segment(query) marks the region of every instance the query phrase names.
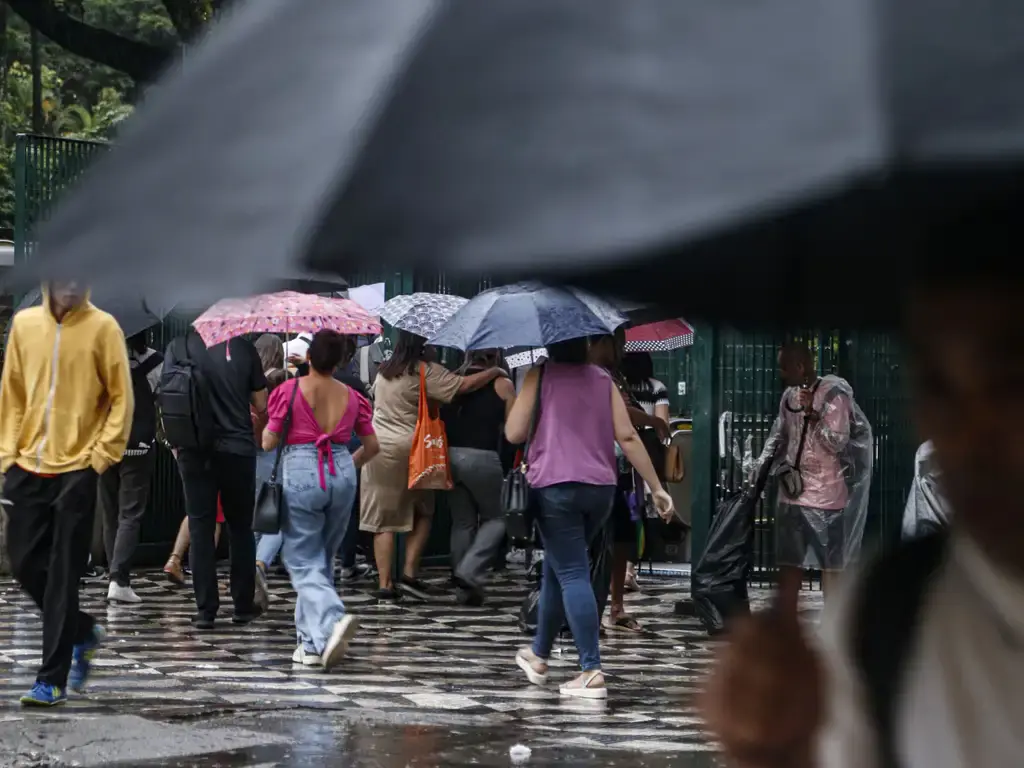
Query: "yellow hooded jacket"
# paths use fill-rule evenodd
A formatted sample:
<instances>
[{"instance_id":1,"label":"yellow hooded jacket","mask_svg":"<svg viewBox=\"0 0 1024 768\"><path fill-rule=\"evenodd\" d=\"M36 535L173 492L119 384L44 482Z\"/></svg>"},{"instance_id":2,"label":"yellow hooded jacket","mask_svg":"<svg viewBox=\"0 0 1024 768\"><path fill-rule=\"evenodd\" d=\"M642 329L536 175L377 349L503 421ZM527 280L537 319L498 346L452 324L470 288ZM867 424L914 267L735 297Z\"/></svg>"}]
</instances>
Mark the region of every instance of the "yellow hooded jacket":
<instances>
[{"instance_id":1,"label":"yellow hooded jacket","mask_svg":"<svg viewBox=\"0 0 1024 768\"><path fill-rule=\"evenodd\" d=\"M15 463L29 472L46 475L62 474L92 467L98 474L122 459L127 442L134 405L130 369L124 336L116 320L87 301L67 313L59 324L51 311L49 297L44 289L41 305L19 311L13 319L5 353L0 393L0 468L4 473Z\"/></svg>"}]
</instances>

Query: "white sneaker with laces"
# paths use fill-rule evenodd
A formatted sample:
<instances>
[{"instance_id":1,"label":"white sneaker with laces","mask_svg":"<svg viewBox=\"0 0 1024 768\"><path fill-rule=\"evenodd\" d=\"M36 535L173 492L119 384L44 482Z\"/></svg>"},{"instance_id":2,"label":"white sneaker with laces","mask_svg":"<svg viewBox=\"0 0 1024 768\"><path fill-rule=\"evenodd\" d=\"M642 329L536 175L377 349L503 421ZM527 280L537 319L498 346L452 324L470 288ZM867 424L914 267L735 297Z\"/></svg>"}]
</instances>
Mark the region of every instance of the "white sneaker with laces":
<instances>
[{"instance_id":1,"label":"white sneaker with laces","mask_svg":"<svg viewBox=\"0 0 1024 768\"><path fill-rule=\"evenodd\" d=\"M298 664L308 667L317 667L322 666L322 658L314 653L308 651L300 644L292 655L292 662Z\"/></svg>"},{"instance_id":2,"label":"white sneaker with laces","mask_svg":"<svg viewBox=\"0 0 1024 768\"><path fill-rule=\"evenodd\" d=\"M110 582L107 597L107 602L113 602L129 604L138 604L142 603L142 598L138 596L130 586L122 586L114 582Z\"/></svg>"},{"instance_id":3,"label":"white sneaker with laces","mask_svg":"<svg viewBox=\"0 0 1024 768\"><path fill-rule=\"evenodd\" d=\"M352 615L344 615L335 625L331 635L327 642L322 656L324 669L328 671L339 663L346 653L350 642L358 628L358 621Z\"/></svg>"}]
</instances>

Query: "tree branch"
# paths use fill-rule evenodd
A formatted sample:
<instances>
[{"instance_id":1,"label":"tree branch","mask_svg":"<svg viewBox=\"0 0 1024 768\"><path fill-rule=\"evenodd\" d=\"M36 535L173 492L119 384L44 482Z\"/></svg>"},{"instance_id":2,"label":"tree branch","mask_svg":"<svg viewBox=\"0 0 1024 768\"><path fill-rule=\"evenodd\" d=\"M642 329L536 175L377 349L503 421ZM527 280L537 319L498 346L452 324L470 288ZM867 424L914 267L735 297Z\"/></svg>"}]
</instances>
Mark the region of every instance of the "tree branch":
<instances>
[{"instance_id":1,"label":"tree branch","mask_svg":"<svg viewBox=\"0 0 1024 768\"><path fill-rule=\"evenodd\" d=\"M174 54L174 50L142 43L85 23L55 8L51 0L7 0L8 6L38 32L66 50L87 59L125 73L137 81L146 82L153 80L163 69Z\"/></svg>"}]
</instances>

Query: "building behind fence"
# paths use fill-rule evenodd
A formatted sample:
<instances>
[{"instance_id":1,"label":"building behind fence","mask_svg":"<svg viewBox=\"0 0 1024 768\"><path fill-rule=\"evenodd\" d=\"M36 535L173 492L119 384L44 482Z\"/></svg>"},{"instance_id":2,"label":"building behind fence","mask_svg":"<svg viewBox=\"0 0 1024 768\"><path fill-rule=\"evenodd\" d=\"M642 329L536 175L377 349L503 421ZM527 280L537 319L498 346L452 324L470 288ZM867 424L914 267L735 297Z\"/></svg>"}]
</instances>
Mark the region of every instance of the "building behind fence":
<instances>
[{"instance_id":1,"label":"building behind fence","mask_svg":"<svg viewBox=\"0 0 1024 768\"><path fill-rule=\"evenodd\" d=\"M899 536L899 523L912 475L916 440L908 418L898 346L893 336L850 329L794 330L788 333L753 333L724 327L698 324L695 345L679 352L655 354L656 375L669 387L674 413L693 418L693 461L687 469L693 479L693 550L701 551L717 502L743 484L743 454L748 445L757 455L778 410L781 389L776 362L777 349L789 338L802 339L812 347L821 373L835 373L851 381L857 399L874 428L875 452L867 536L884 546ZM63 191L70 187L98 154L108 150L105 144L19 135L16 146L16 261L31 259L34 229L45 219ZM141 558L157 564L166 556L183 515L183 495L173 458L161 447L148 512L143 523ZM491 286L487 280L454 280L439 272L364 272L347 276L351 285L384 281L387 297L420 290L472 296ZM773 572L773 504L764 502L757 521L755 578L769 578ZM150 331L150 345L161 350L187 327L188 319L172 317ZM437 553L446 551L446 532L439 525L430 549Z\"/></svg>"}]
</instances>

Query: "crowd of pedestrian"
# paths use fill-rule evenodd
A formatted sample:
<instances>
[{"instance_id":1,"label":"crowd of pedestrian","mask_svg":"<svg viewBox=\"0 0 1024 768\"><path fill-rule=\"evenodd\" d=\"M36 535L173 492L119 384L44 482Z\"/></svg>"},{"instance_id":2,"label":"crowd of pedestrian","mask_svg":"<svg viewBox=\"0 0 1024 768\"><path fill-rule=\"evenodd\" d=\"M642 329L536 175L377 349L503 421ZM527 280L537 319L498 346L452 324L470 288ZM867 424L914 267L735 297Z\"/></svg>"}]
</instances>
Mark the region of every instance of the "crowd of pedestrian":
<instances>
[{"instance_id":1,"label":"crowd of pedestrian","mask_svg":"<svg viewBox=\"0 0 1024 768\"><path fill-rule=\"evenodd\" d=\"M77 607L78 583L88 561L94 511L98 509L110 582L108 601L130 605L143 601L131 586L131 570L159 441L173 452L184 490L185 516L164 571L171 583L184 586L190 570L195 601L194 628L208 632L222 617L218 579L218 551L222 530L229 546L230 622L244 626L269 610L268 572L279 560L297 593L293 663L330 669L340 662L359 623L346 610L336 587L336 560L343 580L376 571L378 600L429 599L442 591L420 579L420 561L429 536L437 494L446 493L451 514L452 592L463 605L483 604L490 572L504 557L508 540L501 498L503 480L531 422L537 430L524 459L538 502L536 525L545 563L540 626L535 643L515 658L532 682L542 681L553 639L567 619L581 654L582 676L562 687L566 696L606 696L598 649L599 617L609 590L619 596L626 572L615 572L617 584L591 585L587 547L603 527L628 528L635 522L618 477L628 464L660 513L673 508L636 428L665 422L630 400L618 372L621 341L608 337L554 344L551 359L531 373L518 398L499 350L474 351L457 373L444 368L424 337L401 331L392 355L369 373L352 337L324 330L289 343L271 333L252 341L240 336L208 347L194 331L173 340L163 354L147 347L144 333L125 340L114 318L92 305L83 287L52 285L41 306L16 315L4 364L0 434L14 574L44 612L44 662L25 704L56 705L84 686L105 631ZM448 491L410 490L407 474L423 395L446 426L451 485ZM257 492L279 481L284 501L277 532L253 533ZM404 560L396 564L395 534L405 534ZM357 569L357 549L365 535L364 564Z\"/></svg>"}]
</instances>

